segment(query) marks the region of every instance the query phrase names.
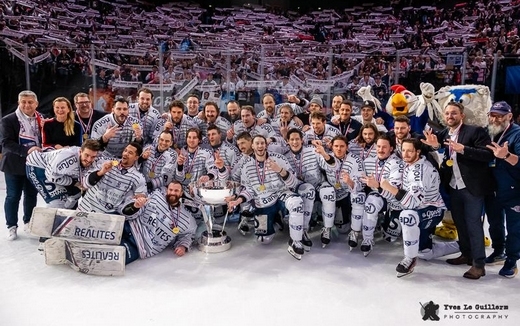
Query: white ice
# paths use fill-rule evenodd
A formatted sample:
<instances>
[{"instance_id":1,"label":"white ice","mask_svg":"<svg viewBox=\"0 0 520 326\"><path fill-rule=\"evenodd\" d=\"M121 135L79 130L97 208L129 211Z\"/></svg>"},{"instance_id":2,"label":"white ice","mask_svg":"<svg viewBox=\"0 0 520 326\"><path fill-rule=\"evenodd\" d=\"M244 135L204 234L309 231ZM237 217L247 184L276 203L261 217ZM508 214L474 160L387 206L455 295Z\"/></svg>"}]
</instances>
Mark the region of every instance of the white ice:
<instances>
[{"instance_id":1,"label":"white ice","mask_svg":"<svg viewBox=\"0 0 520 326\"><path fill-rule=\"evenodd\" d=\"M345 235L337 236L326 249L321 249L318 230L311 234L315 246L298 262L287 253L288 232L278 234L273 243L267 246L256 244L252 236L243 237L236 231L236 224L228 224L228 231L233 240L231 251L215 254L206 254L195 249L182 258L176 258L170 250L155 257L137 261L127 266L125 277L101 277L81 274L64 265L46 266L42 255L37 250L38 240L24 233L20 223L18 240L10 242L6 240L7 230L0 232L0 326L159 325L282 325L286 326L369 325L415 325L431 323L438 325L517 325L520 314L520 275L511 280L498 276L499 266L486 266L487 275L479 280L466 280L462 276L469 266L451 266L445 263L445 258L428 262L419 261L413 273L400 279L396 277L395 267L402 258L402 243L377 242L373 252L365 259L358 248L349 253ZM466 305L485 304L508 305L510 309L493 313L466 313L462 310L447 310L444 305L462 306ZM422 321L421 306L431 300L440 305L439 314L440 322ZM0 202L5 200L5 182L1 173L0 180ZM480 319L488 316L496 319Z\"/></svg>"}]
</instances>

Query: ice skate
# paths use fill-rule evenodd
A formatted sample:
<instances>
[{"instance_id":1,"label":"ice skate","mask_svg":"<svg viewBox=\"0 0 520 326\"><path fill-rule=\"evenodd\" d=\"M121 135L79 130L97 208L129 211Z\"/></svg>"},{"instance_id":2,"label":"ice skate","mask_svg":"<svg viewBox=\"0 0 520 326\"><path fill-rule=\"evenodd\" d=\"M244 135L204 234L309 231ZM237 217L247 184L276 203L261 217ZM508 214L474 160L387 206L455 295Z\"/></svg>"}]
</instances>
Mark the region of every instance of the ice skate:
<instances>
[{"instance_id":1,"label":"ice skate","mask_svg":"<svg viewBox=\"0 0 520 326\"><path fill-rule=\"evenodd\" d=\"M305 251L309 252L313 244L307 232L308 231L304 231L302 235L302 239L301 242Z\"/></svg>"},{"instance_id":2,"label":"ice skate","mask_svg":"<svg viewBox=\"0 0 520 326\"><path fill-rule=\"evenodd\" d=\"M366 257L370 254L373 249L374 243L374 241L369 239L364 239L361 244L360 249L363 253L364 257Z\"/></svg>"},{"instance_id":3,"label":"ice skate","mask_svg":"<svg viewBox=\"0 0 520 326\"><path fill-rule=\"evenodd\" d=\"M397 265L396 269L397 273L397 277L400 278L407 275L412 273L416 264L417 259L416 257L412 258L408 257L405 256L401 262Z\"/></svg>"},{"instance_id":4,"label":"ice skate","mask_svg":"<svg viewBox=\"0 0 520 326\"><path fill-rule=\"evenodd\" d=\"M242 218L238 225L238 229L240 233L244 236L250 232L250 228L247 222L247 218L243 217Z\"/></svg>"},{"instance_id":5,"label":"ice skate","mask_svg":"<svg viewBox=\"0 0 520 326\"><path fill-rule=\"evenodd\" d=\"M358 243L358 240L359 232L353 230L352 229L348 235L348 244L350 248L350 251L352 251L352 249L357 247Z\"/></svg>"},{"instance_id":6,"label":"ice skate","mask_svg":"<svg viewBox=\"0 0 520 326\"><path fill-rule=\"evenodd\" d=\"M291 239L290 241L289 239L289 244L288 251L292 256L298 260L301 260L302 256L304 253L304 249L302 243L299 241L295 241Z\"/></svg>"},{"instance_id":7,"label":"ice skate","mask_svg":"<svg viewBox=\"0 0 520 326\"><path fill-rule=\"evenodd\" d=\"M321 238L322 248L325 248L330 242L331 232L331 228L324 227L323 229L322 227Z\"/></svg>"}]
</instances>

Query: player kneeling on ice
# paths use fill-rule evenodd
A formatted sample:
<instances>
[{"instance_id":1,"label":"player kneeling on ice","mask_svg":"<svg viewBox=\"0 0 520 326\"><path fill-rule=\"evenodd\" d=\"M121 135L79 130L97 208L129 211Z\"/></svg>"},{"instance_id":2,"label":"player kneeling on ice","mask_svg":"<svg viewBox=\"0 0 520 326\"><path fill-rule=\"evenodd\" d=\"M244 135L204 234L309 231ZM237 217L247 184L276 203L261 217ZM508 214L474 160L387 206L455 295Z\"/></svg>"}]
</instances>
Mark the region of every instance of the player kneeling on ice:
<instances>
[{"instance_id":1,"label":"player kneeling on ice","mask_svg":"<svg viewBox=\"0 0 520 326\"><path fill-rule=\"evenodd\" d=\"M255 208L255 233L259 242L266 245L271 242L275 234L274 223L275 217L279 211L283 212L287 210L289 215L290 238L288 252L299 261L305 251L302 244L303 222L303 202L300 196L291 190L296 188L298 180L285 156L267 151L267 142L265 136L255 135L252 142L253 154L246 161L242 168L241 180L244 187L236 199L228 201L228 209L231 211L240 204L252 200Z\"/></svg>"},{"instance_id":2,"label":"player kneeling on ice","mask_svg":"<svg viewBox=\"0 0 520 326\"><path fill-rule=\"evenodd\" d=\"M191 212L180 200L183 193L181 182L173 181L168 184L167 188L159 188L152 192L148 198L140 197L135 198L133 202L126 205L122 211L127 219L125 223L122 238L121 245L126 248L126 264L130 263L139 258L144 259L155 255L161 252L172 244L174 254L178 256L182 256L189 250L195 236L196 228L196 222Z\"/></svg>"},{"instance_id":3,"label":"player kneeling on ice","mask_svg":"<svg viewBox=\"0 0 520 326\"><path fill-rule=\"evenodd\" d=\"M432 237L436 226L441 220L446 208L439 191L440 180L438 171L424 157L420 156L420 140L410 138L402 141L402 152L403 160L406 164L403 173L403 183L400 189L394 186L386 179L380 181L381 195L387 199L391 193L403 208L399 218L402 227L404 250L404 258L396 267L398 278L413 272L419 251L432 248Z\"/></svg>"}]
</instances>

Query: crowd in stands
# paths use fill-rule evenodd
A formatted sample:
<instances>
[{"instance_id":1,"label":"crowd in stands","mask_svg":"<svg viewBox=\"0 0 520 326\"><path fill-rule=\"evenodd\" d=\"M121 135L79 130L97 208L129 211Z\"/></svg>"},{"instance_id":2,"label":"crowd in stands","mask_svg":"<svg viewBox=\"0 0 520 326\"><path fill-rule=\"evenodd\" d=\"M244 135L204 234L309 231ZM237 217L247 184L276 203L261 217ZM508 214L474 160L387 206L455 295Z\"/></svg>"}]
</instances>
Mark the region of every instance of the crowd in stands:
<instances>
[{"instance_id":1,"label":"crowd in stands","mask_svg":"<svg viewBox=\"0 0 520 326\"><path fill-rule=\"evenodd\" d=\"M520 15L519 1L475 1L439 6L407 7L405 1L393 1L390 7L358 7L341 9L326 9L304 13L257 6L206 9L193 4L175 3L154 7L140 3L97 1L15 1L1 0L0 5L0 34L14 62L24 58L23 45L27 43L31 74L51 76L53 83L67 85L72 76L86 76L85 85L96 84L96 88L120 91L125 87L113 87L119 81L174 85L168 90L175 99L190 92L178 93L195 77L199 78L193 91L204 93L200 86L217 84L219 90L210 87L208 92L212 100L224 95L225 99L240 99L236 91L246 91L240 98L247 102L259 102L259 94L254 98L247 92L261 87L280 95L296 92L299 96L311 98L314 94L337 93L344 93L354 100L356 90L367 83L375 88L374 95L385 102L389 95L388 87L398 81L416 92L419 81L427 81L437 86L476 83L489 85L494 58L520 54L518 28Z\"/></svg>"}]
</instances>

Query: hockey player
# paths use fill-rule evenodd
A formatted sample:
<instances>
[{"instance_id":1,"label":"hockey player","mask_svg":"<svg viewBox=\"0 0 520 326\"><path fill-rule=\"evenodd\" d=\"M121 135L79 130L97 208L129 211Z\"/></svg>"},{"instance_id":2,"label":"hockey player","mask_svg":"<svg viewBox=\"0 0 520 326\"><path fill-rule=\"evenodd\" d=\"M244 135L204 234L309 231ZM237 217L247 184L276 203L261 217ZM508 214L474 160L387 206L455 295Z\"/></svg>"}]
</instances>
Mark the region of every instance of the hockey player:
<instances>
[{"instance_id":1,"label":"hockey player","mask_svg":"<svg viewBox=\"0 0 520 326\"><path fill-rule=\"evenodd\" d=\"M389 196L388 200L379 194L380 183L382 179L387 180L396 188L400 188L402 181L402 175L404 167L404 162L393 153L394 148L394 144L389 136L383 134L379 136L376 142L376 150L377 156L374 158L367 158L364 163L366 175L359 179L369 187L369 192L365 201L362 228L363 241L360 248L365 257L369 255L373 248L374 244L374 232L378 219L378 214L383 210L396 211L400 212L401 207L393 196ZM352 221L352 230L357 229Z\"/></svg>"},{"instance_id":2,"label":"hockey player","mask_svg":"<svg viewBox=\"0 0 520 326\"><path fill-rule=\"evenodd\" d=\"M315 140L319 140L327 151L331 152L331 140L336 136L341 135L338 129L330 125L326 124L326 115L322 112L318 111L311 113L310 118L312 127L304 133L304 137L305 143L308 144Z\"/></svg>"},{"instance_id":3,"label":"hockey player","mask_svg":"<svg viewBox=\"0 0 520 326\"><path fill-rule=\"evenodd\" d=\"M288 101L287 103L283 103L276 105L275 98L273 94L269 93L265 93L262 98L262 102L264 109L255 116L259 119L266 119L269 124L274 120L280 117L280 110L282 106L288 105L292 108L295 115L299 114L303 112L305 107L307 107L309 103L306 99L301 99L294 95L288 95L287 99Z\"/></svg>"},{"instance_id":4,"label":"hockey player","mask_svg":"<svg viewBox=\"0 0 520 326\"><path fill-rule=\"evenodd\" d=\"M255 135L253 139L253 149L254 153L246 162L242 168L241 180L244 187L237 199L229 201L228 206L230 211L241 204L253 200L255 208L255 216L257 224L256 230L257 240L264 245L271 242L275 234L274 221L278 212L288 210L289 214L289 222L290 236L288 252L297 259L301 260L304 250L301 242L303 227L303 203L301 197L291 190L296 188L298 181L287 159L282 155L267 151L267 141L263 135Z\"/></svg>"},{"instance_id":5,"label":"hockey player","mask_svg":"<svg viewBox=\"0 0 520 326\"><path fill-rule=\"evenodd\" d=\"M105 148L104 157L112 157L121 158L124 150L130 142L137 141L135 142L142 143L142 128L140 122L135 118L129 116L129 111L128 102L124 99L120 98L115 100L114 105L112 110L112 114L108 114L96 122L93 126L91 138L98 139Z\"/></svg>"},{"instance_id":6,"label":"hockey player","mask_svg":"<svg viewBox=\"0 0 520 326\"><path fill-rule=\"evenodd\" d=\"M143 162L141 170L145 178L147 189L149 193L156 189L164 186L173 180L178 154L171 148L173 135L167 131L163 131L159 136L156 147L155 145L149 145L143 152L141 156L145 161Z\"/></svg>"},{"instance_id":7,"label":"hockey player","mask_svg":"<svg viewBox=\"0 0 520 326\"><path fill-rule=\"evenodd\" d=\"M81 147L70 147L47 152L41 152L35 151L28 155L26 163L26 169L27 177L33 184L47 204L47 207L73 209L81 195L82 188L81 183L82 176L84 176L96 158L101 147L97 140L87 139Z\"/></svg>"},{"instance_id":8,"label":"hockey player","mask_svg":"<svg viewBox=\"0 0 520 326\"><path fill-rule=\"evenodd\" d=\"M330 243L330 235L332 226L335 224L340 233L345 233L349 232L351 215L355 218L361 220L363 214L365 194L362 191L362 186L358 178L363 174L363 166L360 158L347 152L348 148L346 137L340 135L333 138L331 142L333 155L329 155L322 145L320 141L314 141L318 155L318 163L321 169L324 170L327 180L335 188L336 196L336 212L332 220L324 216L324 226L321 236L322 244L326 244ZM357 246L357 238L359 234L351 231L348 238L351 249Z\"/></svg>"},{"instance_id":9,"label":"hockey player","mask_svg":"<svg viewBox=\"0 0 520 326\"><path fill-rule=\"evenodd\" d=\"M209 127L213 125L217 126L220 132L221 138L223 142L226 137L227 132L232 126L230 122L219 115L220 111L217 103L209 101L205 103L204 108L202 112L202 119L206 124L206 130L209 130Z\"/></svg>"},{"instance_id":10,"label":"hockey player","mask_svg":"<svg viewBox=\"0 0 520 326\"><path fill-rule=\"evenodd\" d=\"M213 153L219 153L220 157L224 160L224 164L228 170L231 170L231 167L240 155L238 148L226 142L222 142L222 134L223 134L218 126L214 125L210 125L208 128L208 141L210 146Z\"/></svg>"},{"instance_id":11,"label":"hockey player","mask_svg":"<svg viewBox=\"0 0 520 326\"><path fill-rule=\"evenodd\" d=\"M318 192L321 203L322 215L324 220L333 221L336 208L335 204L336 198L334 188L325 179L325 177L319 167L317 156L314 146L308 145L303 147L303 133L297 129L290 129L287 134L287 140L289 144L290 150L284 153L291 166L298 180L300 180L300 184L297 189L298 194L302 197L304 211L303 234L302 243L305 249L311 248L312 243L307 233L313 208L315 197L315 193ZM322 238L322 246L324 247L329 243L330 239L326 238Z\"/></svg>"},{"instance_id":12,"label":"hockey player","mask_svg":"<svg viewBox=\"0 0 520 326\"><path fill-rule=\"evenodd\" d=\"M285 104L280 107L279 112L280 110L279 118L275 119L271 121L271 125L275 131L276 134L286 139L288 130L295 128L299 130L302 130L301 121L296 121L297 119L291 106L287 104Z\"/></svg>"},{"instance_id":13,"label":"hockey player","mask_svg":"<svg viewBox=\"0 0 520 326\"><path fill-rule=\"evenodd\" d=\"M270 151L274 151L282 154L285 150L286 144L282 136L277 136L273 128L270 124L266 123L261 124L257 123L257 119L255 116L255 112L253 106L246 105L241 108L241 120L235 122L231 130L228 131L227 136L227 141L231 143L236 143L236 135L237 135L244 131L249 132L252 137L256 135L262 135L267 141Z\"/></svg>"},{"instance_id":14,"label":"hockey player","mask_svg":"<svg viewBox=\"0 0 520 326\"><path fill-rule=\"evenodd\" d=\"M172 244L174 254L178 256L183 256L190 248L196 232L196 223L189 209L180 201L183 193L181 184L177 181L173 181L167 185L167 189L160 188L151 193L148 198L142 197L136 198L133 203L129 203L123 208L122 213L127 216L124 229L121 243L126 249L126 259L125 263L128 264L139 258L143 259L151 257L161 252Z\"/></svg>"},{"instance_id":15,"label":"hockey player","mask_svg":"<svg viewBox=\"0 0 520 326\"><path fill-rule=\"evenodd\" d=\"M122 159L118 160L106 161L100 164L99 169L86 175L83 180L83 185L88 189L78 206L78 210L82 211L112 214L120 214L122 208L126 201L134 196L145 196L147 192L144 176L138 171L134 165L142 153L142 148L139 143L131 142L123 151Z\"/></svg>"},{"instance_id":16,"label":"hockey player","mask_svg":"<svg viewBox=\"0 0 520 326\"><path fill-rule=\"evenodd\" d=\"M436 226L441 220L446 208L439 192L440 179L437 171L424 157L420 156L421 145L418 139L403 139L402 146L403 160L406 164L403 174L403 183L401 189L397 188L388 179L383 179L380 183L378 191L385 197L392 194L404 209L400 214L400 221L403 231L404 258L396 267L398 278L413 272L419 251L432 248L432 236Z\"/></svg>"},{"instance_id":17,"label":"hockey player","mask_svg":"<svg viewBox=\"0 0 520 326\"><path fill-rule=\"evenodd\" d=\"M229 172L225 167L224 162L220 156L216 155L214 156L211 150L199 146L201 141L201 133L199 129L196 128L192 128L187 131L187 146L180 151L177 160L177 168L175 174L175 180L179 181L182 185L185 196L190 196L189 191L189 185L193 182L206 182L214 179L225 180L229 177Z\"/></svg>"},{"instance_id":18,"label":"hockey player","mask_svg":"<svg viewBox=\"0 0 520 326\"><path fill-rule=\"evenodd\" d=\"M137 103L133 103L129 105L129 116L133 117L140 121L142 127L143 141L144 144L151 144L155 140L154 136L155 128L161 119L161 115L159 111L152 106L153 96L152 91L146 88L141 88L138 92L138 99Z\"/></svg>"},{"instance_id":19,"label":"hockey player","mask_svg":"<svg viewBox=\"0 0 520 326\"><path fill-rule=\"evenodd\" d=\"M376 148L375 141L379 135L377 128L374 124L364 124L361 128L358 137L349 142L348 148L350 152L354 155L358 156L364 161L369 157L373 159L377 156L376 153Z\"/></svg>"},{"instance_id":20,"label":"hockey player","mask_svg":"<svg viewBox=\"0 0 520 326\"><path fill-rule=\"evenodd\" d=\"M199 128L196 122L190 117L184 114L185 107L183 101L175 100L170 103L169 108L169 114L166 115L166 119L160 120L155 129L155 134L154 138L157 138L162 131L167 131L173 134L173 148L178 149L183 148L186 144L186 137L187 131L191 128Z\"/></svg>"}]
</instances>

